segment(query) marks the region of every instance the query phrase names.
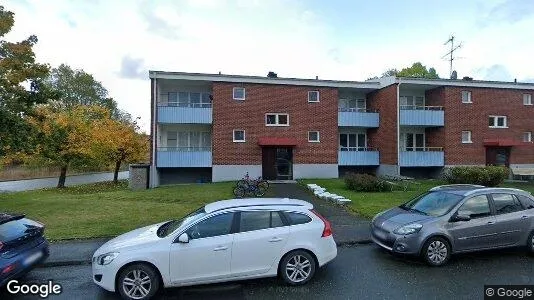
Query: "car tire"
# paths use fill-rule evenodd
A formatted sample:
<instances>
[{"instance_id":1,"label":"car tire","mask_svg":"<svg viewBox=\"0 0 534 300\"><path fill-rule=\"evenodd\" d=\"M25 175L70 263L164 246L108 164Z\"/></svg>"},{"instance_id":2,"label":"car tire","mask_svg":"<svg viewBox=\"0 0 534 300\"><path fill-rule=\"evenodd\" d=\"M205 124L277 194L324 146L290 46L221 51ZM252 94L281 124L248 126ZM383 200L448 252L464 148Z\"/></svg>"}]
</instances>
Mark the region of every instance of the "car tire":
<instances>
[{"instance_id":1,"label":"car tire","mask_svg":"<svg viewBox=\"0 0 534 300\"><path fill-rule=\"evenodd\" d=\"M426 241L422 249L421 254L424 260L431 266L441 266L447 263L451 256L451 247L449 242L445 239L441 237L432 237Z\"/></svg>"},{"instance_id":2,"label":"car tire","mask_svg":"<svg viewBox=\"0 0 534 300\"><path fill-rule=\"evenodd\" d=\"M314 275L317 267L314 258L308 252L301 250L297 250L291 252L284 256L280 263L279 269L282 279L289 285L302 285L308 282Z\"/></svg>"},{"instance_id":3,"label":"car tire","mask_svg":"<svg viewBox=\"0 0 534 300\"><path fill-rule=\"evenodd\" d=\"M527 245L527 250L530 255L534 255L534 230L529 236L527 242L526 247Z\"/></svg>"},{"instance_id":4,"label":"car tire","mask_svg":"<svg viewBox=\"0 0 534 300\"><path fill-rule=\"evenodd\" d=\"M154 268L146 264L134 264L125 268L120 272L117 284L117 289L123 299L147 300L152 298L158 291L160 286L160 281L158 273L154 269Z\"/></svg>"}]
</instances>

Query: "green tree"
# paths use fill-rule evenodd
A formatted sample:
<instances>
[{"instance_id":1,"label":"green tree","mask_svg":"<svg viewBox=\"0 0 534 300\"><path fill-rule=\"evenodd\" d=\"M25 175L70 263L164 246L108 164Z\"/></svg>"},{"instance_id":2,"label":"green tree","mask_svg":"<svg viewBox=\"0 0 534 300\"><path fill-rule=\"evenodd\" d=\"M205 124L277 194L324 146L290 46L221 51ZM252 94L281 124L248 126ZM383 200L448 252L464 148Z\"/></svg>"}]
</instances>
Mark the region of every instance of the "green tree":
<instances>
[{"instance_id":1,"label":"green tree","mask_svg":"<svg viewBox=\"0 0 534 300\"><path fill-rule=\"evenodd\" d=\"M428 79L438 79L439 77L435 69L431 67L431 68L427 69L423 64L419 62L415 62L411 67L404 68L400 71L398 72L396 76L401 77L425 78Z\"/></svg>"},{"instance_id":2,"label":"green tree","mask_svg":"<svg viewBox=\"0 0 534 300\"><path fill-rule=\"evenodd\" d=\"M37 37L33 35L20 42L10 42L5 40L5 35L10 32L15 23L14 13L6 10L0 4L0 156L21 152L27 152L33 146L31 125L29 126L25 117L31 112L31 108L36 104L45 102L56 97L54 93L46 87L43 83L49 72L49 65L36 63L33 47L37 42Z\"/></svg>"}]
</instances>

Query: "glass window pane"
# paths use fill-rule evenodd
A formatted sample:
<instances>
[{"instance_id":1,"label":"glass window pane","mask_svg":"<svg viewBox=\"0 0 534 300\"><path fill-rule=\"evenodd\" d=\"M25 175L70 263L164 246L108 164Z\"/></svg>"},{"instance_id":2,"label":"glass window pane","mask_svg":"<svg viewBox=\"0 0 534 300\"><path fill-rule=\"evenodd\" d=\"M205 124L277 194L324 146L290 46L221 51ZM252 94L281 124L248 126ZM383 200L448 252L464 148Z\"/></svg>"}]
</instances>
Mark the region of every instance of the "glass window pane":
<instances>
[{"instance_id":1,"label":"glass window pane","mask_svg":"<svg viewBox=\"0 0 534 300\"><path fill-rule=\"evenodd\" d=\"M270 211L241 211L240 228L240 232L244 232L265 229L270 227Z\"/></svg>"},{"instance_id":2,"label":"glass window pane","mask_svg":"<svg viewBox=\"0 0 534 300\"><path fill-rule=\"evenodd\" d=\"M493 202L494 200L495 210L497 214L503 214L510 213L523 210L523 209L519 201L514 197L510 194L492 194Z\"/></svg>"},{"instance_id":3,"label":"glass window pane","mask_svg":"<svg viewBox=\"0 0 534 300\"><path fill-rule=\"evenodd\" d=\"M347 135L345 134L340 134L340 147L347 147L348 145Z\"/></svg>"},{"instance_id":4,"label":"glass window pane","mask_svg":"<svg viewBox=\"0 0 534 300\"><path fill-rule=\"evenodd\" d=\"M167 147L177 147L177 133L174 131L168 131L167 134Z\"/></svg>"},{"instance_id":5,"label":"glass window pane","mask_svg":"<svg viewBox=\"0 0 534 300\"><path fill-rule=\"evenodd\" d=\"M416 151L423 151L424 149L425 144L424 139L424 134L416 134L415 137L416 138L415 145L417 147Z\"/></svg>"},{"instance_id":6,"label":"glass window pane","mask_svg":"<svg viewBox=\"0 0 534 300\"><path fill-rule=\"evenodd\" d=\"M495 126L495 118L493 117L489 117L489 126L491 127Z\"/></svg>"},{"instance_id":7,"label":"glass window pane","mask_svg":"<svg viewBox=\"0 0 534 300\"><path fill-rule=\"evenodd\" d=\"M202 134L202 138L201 147L211 148L211 133L209 132L203 132Z\"/></svg>"},{"instance_id":8,"label":"glass window pane","mask_svg":"<svg viewBox=\"0 0 534 300\"><path fill-rule=\"evenodd\" d=\"M244 99L245 97L245 88L237 87L233 89L233 98L236 99Z\"/></svg>"},{"instance_id":9,"label":"glass window pane","mask_svg":"<svg viewBox=\"0 0 534 300\"><path fill-rule=\"evenodd\" d=\"M234 140L239 141L245 140L244 139L244 131L240 130L236 130L235 132L234 130Z\"/></svg>"},{"instance_id":10,"label":"glass window pane","mask_svg":"<svg viewBox=\"0 0 534 300\"><path fill-rule=\"evenodd\" d=\"M534 208L534 201L528 197L521 195L515 195L518 199L524 208L525 209L530 209Z\"/></svg>"},{"instance_id":11,"label":"glass window pane","mask_svg":"<svg viewBox=\"0 0 534 300\"><path fill-rule=\"evenodd\" d=\"M281 227L285 226L284 225L279 212L271 212L271 228Z\"/></svg>"},{"instance_id":12,"label":"glass window pane","mask_svg":"<svg viewBox=\"0 0 534 300\"><path fill-rule=\"evenodd\" d=\"M359 111L365 111L366 107L366 100L364 99L358 99L357 102L357 107Z\"/></svg>"},{"instance_id":13,"label":"glass window pane","mask_svg":"<svg viewBox=\"0 0 534 300\"><path fill-rule=\"evenodd\" d=\"M319 101L319 92L317 91L309 91L308 94L308 101L312 102L316 102Z\"/></svg>"},{"instance_id":14,"label":"glass window pane","mask_svg":"<svg viewBox=\"0 0 534 300\"><path fill-rule=\"evenodd\" d=\"M424 97L419 96L415 98L415 105L418 106L424 106Z\"/></svg>"},{"instance_id":15,"label":"glass window pane","mask_svg":"<svg viewBox=\"0 0 534 300\"><path fill-rule=\"evenodd\" d=\"M194 239L205 238L224 235L231 233L231 225L232 227L234 213L226 213L211 217L198 223L194 225L186 231L190 239Z\"/></svg>"},{"instance_id":16,"label":"glass window pane","mask_svg":"<svg viewBox=\"0 0 534 300\"><path fill-rule=\"evenodd\" d=\"M191 132L190 135L190 147L200 147L200 132Z\"/></svg>"},{"instance_id":17,"label":"glass window pane","mask_svg":"<svg viewBox=\"0 0 534 300\"><path fill-rule=\"evenodd\" d=\"M357 147L357 139L356 134L348 134L349 142L349 147Z\"/></svg>"},{"instance_id":18,"label":"glass window pane","mask_svg":"<svg viewBox=\"0 0 534 300\"><path fill-rule=\"evenodd\" d=\"M287 125L288 123L288 116L286 115L278 115L278 124L283 125Z\"/></svg>"},{"instance_id":19,"label":"glass window pane","mask_svg":"<svg viewBox=\"0 0 534 300\"><path fill-rule=\"evenodd\" d=\"M348 100L346 99L340 99L339 102L339 108L343 110L348 108Z\"/></svg>"},{"instance_id":20,"label":"glass window pane","mask_svg":"<svg viewBox=\"0 0 534 300\"><path fill-rule=\"evenodd\" d=\"M319 133L316 131L312 131L308 132L308 140L311 141L318 141L319 139Z\"/></svg>"},{"instance_id":21,"label":"glass window pane","mask_svg":"<svg viewBox=\"0 0 534 300\"><path fill-rule=\"evenodd\" d=\"M353 99L352 99L350 100L349 101L349 108L353 110L357 108L357 100Z\"/></svg>"},{"instance_id":22,"label":"glass window pane","mask_svg":"<svg viewBox=\"0 0 534 300\"><path fill-rule=\"evenodd\" d=\"M186 107L189 106L189 93L185 92L182 92L178 93L178 106L182 107Z\"/></svg>"},{"instance_id":23,"label":"glass window pane","mask_svg":"<svg viewBox=\"0 0 534 300\"><path fill-rule=\"evenodd\" d=\"M291 225L295 225L307 223L312 221L310 217L304 214L300 213L288 212L290 213L286 213L286 214L288 217Z\"/></svg>"},{"instance_id":24,"label":"glass window pane","mask_svg":"<svg viewBox=\"0 0 534 300\"><path fill-rule=\"evenodd\" d=\"M276 115L267 115L266 118L266 124L276 124Z\"/></svg>"},{"instance_id":25,"label":"glass window pane","mask_svg":"<svg viewBox=\"0 0 534 300\"><path fill-rule=\"evenodd\" d=\"M406 106L408 105L408 101L406 96L401 96L400 99L400 105L402 106Z\"/></svg>"},{"instance_id":26,"label":"glass window pane","mask_svg":"<svg viewBox=\"0 0 534 300\"><path fill-rule=\"evenodd\" d=\"M357 144L358 150L365 150L366 142L366 135L364 134L358 134L357 137Z\"/></svg>"},{"instance_id":27,"label":"glass window pane","mask_svg":"<svg viewBox=\"0 0 534 300\"><path fill-rule=\"evenodd\" d=\"M168 105L171 106L176 106L178 101L177 98L178 97L176 92L171 92L169 93L168 94Z\"/></svg>"},{"instance_id":28,"label":"glass window pane","mask_svg":"<svg viewBox=\"0 0 534 300\"><path fill-rule=\"evenodd\" d=\"M200 103L201 97L200 93L190 93L190 101L192 105L192 107L200 107Z\"/></svg>"},{"instance_id":29,"label":"glass window pane","mask_svg":"<svg viewBox=\"0 0 534 300\"><path fill-rule=\"evenodd\" d=\"M186 148L189 147L189 132L178 132L178 147Z\"/></svg>"},{"instance_id":30,"label":"glass window pane","mask_svg":"<svg viewBox=\"0 0 534 300\"><path fill-rule=\"evenodd\" d=\"M485 195L479 195L481 196L476 196L469 199L460 207L457 213L460 215L467 215L473 218L485 217L490 215L490 209L488 200Z\"/></svg>"},{"instance_id":31,"label":"glass window pane","mask_svg":"<svg viewBox=\"0 0 534 300\"><path fill-rule=\"evenodd\" d=\"M406 151L414 151L413 146L414 148L414 135L410 133L407 133L406 136Z\"/></svg>"}]
</instances>

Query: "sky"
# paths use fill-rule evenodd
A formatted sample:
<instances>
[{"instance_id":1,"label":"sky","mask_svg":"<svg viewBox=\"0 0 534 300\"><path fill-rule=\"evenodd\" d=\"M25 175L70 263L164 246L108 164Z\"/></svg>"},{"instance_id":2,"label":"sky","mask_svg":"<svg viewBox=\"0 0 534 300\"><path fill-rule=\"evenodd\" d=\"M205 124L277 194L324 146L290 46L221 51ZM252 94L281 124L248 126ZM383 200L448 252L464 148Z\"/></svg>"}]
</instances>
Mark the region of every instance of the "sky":
<instances>
[{"instance_id":1,"label":"sky","mask_svg":"<svg viewBox=\"0 0 534 300\"><path fill-rule=\"evenodd\" d=\"M534 82L534 60L531 55L534 48L534 0L409 0L403 1L381 0L370 1L352 0L115 0L2 0L3 7L15 13L15 27L5 38L10 41L19 41L34 33L40 39L34 49L38 61L56 67L63 63L90 73L106 87L122 109L139 118L142 130L149 132L150 116L150 85L148 70L233 74L266 76L269 70L283 77L313 78L362 81L381 74L391 68L401 69L419 61L428 67L434 67L441 77L449 77L449 62L442 58L451 48L444 44L452 34L462 46L456 53L454 68L458 73L458 77L469 76L475 79Z\"/></svg>"}]
</instances>

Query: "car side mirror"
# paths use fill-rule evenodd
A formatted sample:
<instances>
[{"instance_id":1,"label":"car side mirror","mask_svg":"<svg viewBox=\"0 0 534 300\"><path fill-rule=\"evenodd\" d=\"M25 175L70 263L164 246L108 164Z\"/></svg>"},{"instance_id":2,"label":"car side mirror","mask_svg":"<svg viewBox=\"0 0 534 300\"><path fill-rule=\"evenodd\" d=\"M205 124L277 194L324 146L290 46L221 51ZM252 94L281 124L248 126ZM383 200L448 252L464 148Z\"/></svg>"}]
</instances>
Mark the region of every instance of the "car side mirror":
<instances>
[{"instance_id":1,"label":"car side mirror","mask_svg":"<svg viewBox=\"0 0 534 300\"><path fill-rule=\"evenodd\" d=\"M467 221L471 220L471 217L469 215L463 214L457 214L454 218L453 216L453 221L457 222L460 221Z\"/></svg>"},{"instance_id":2,"label":"car side mirror","mask_svg":"<svg viewBox=\"0 0 534 300\"><path fill-rule=\"evenodd\" d=\"M178 238L178 242L181 243L189 243L189 237L187 233L182 233Z\"/></svg>"}]
</instances>

